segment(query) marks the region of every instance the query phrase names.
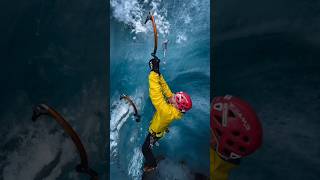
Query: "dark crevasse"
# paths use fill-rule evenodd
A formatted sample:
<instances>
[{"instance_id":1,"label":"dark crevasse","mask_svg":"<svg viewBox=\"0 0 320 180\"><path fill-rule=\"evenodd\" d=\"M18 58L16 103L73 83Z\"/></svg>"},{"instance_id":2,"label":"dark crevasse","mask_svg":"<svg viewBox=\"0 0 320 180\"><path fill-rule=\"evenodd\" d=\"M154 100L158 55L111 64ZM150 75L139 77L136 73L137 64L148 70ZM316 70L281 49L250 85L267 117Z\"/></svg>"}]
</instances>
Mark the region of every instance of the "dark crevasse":
<instances>
[{"instance_id":1,"label":"dark crevasse","mask_svg":"<svg viewBox=\"0 0 320 180\"><path fill-rule=\"evenodd\" d=\"M209 176L209 143L210 139L209 116L210 62L209 58L210 46L210 8L210 1L137 1L111 0L110 48L111 46L110 76L111 91L110 96L111 119L110 124L110 151L111 169L110 178L115 179L141 179L143 160L141 149L152 116L155 111L149 98L148 85L148 76L149 70L148 63L153 46L153 33L151 23L144 24L145 17L150 9L154 9L159 36L159 42L157 54L161 61L161 71L173 92L184 91L189 93L193 101L193 109L184 116L182 120L173 123L168 134L159 141L160 146L153 149L156 155L166 157L159 164L158 173L154 179L193 179L197 172ZM118 100L122 93L129 95L135 102L142 117L140 123L135 122L132 115L132 108L124 101ZM168 49L164 58L162 42L169 39Z\"/></svg>"},{"instance_id":2,"label":"dark crevasse","mask_svg":"<svg viewBox=\"0 0 320 180\"><path fill-rule=\"evenodd\" d=\"M8 180L13 179L89 179L86 175L79 174L75 170L75 166L81 161L71 140L63 131L56 122L49 118L42 118L37 122L31 122L32 107L39 103L45 102L53 107L64 116L78 133L87 151L91 167L99 173L101 179L106 178L107 156L105 152L105 143L107 135L105 108L107 102L106 75L105 41L106 21L104 2L89 3L85 1L56 1L34 0L26 2L17 0L4 3L1 7L1 17L9 17L1 23L1 67L0 119L1 123L0 134L2 140L0 148L0 179Z\"/></svg>"},{"instance_id":3,"label":"dark crevasse","mask_svg":"<svg viewBox=\"0 0 320 180\"><path fill-rule=\"evenodd\" d=\"M239 167L232 172L230 179L319 179L319 172L320 158L318 157L320 145L319 140L320 136L318 132L320 126L318 115L320 108L320 79L319 22L318 24L319 14L316 9L319 9L319 2L313 1L243 1L230 1L228 4L221 0L215 4L217 12L215 28L217 40L214 64L215 86L214 95L220 95L231 94L243 98L253 106L261 120L263 127L263 146L251 156L243 159Z\"/></svg>"}]
</instances>

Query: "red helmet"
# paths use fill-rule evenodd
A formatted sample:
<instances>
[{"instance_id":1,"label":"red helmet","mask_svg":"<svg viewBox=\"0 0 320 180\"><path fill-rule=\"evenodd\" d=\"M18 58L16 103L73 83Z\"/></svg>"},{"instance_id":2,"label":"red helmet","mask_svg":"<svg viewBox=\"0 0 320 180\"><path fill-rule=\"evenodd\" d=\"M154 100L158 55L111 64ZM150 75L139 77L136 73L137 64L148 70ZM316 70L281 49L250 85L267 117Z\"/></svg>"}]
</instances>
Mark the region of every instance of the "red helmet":
<instances>
[{"instance_id":1,"label":"red helmet","mask_svg":"<svg viewBox=\"0 0 320 180\"><path fill-rule=\"evenodd\" d=\"M222 97L218 97L214 98L212 104L211 109L211 113L210 124L213 134L211 145L222 158L227 159L235 159L247 156L253 153L257 149L259 148L262 143L262 128L258 118L254 111L247 103L240 99L229 95Z\"/></svg>"},{"instance_id":2,"label":"red helmet","mask_svg":"<svg viewBox=\"0 0 320 180\"><path fill-rule=\"evenodd\" d=\"M190 97L187 93L183 92L177 92L174 96L175 100L179 110L183 112L185 112L191 109L192 107L192 102Z\"/></svg>"}]
</instances>

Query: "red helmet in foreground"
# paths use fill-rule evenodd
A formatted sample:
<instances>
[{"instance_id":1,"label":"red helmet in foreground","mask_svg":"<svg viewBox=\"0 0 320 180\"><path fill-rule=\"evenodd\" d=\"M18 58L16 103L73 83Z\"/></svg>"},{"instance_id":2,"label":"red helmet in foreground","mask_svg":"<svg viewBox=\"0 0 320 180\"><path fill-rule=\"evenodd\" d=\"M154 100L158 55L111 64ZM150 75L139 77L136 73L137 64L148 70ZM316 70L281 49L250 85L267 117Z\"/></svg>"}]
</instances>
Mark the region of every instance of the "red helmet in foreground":
<instances>
[{"instance_id":1,"label":"red helmet in foreground","mask_svg":"<svg viewBox=\"0 0 320 180\"><path fill-rule=\"evenodd\" d=\"M220 156L225 159L235 159L247 156L253 153L257 149L261 146L262 142L262 128L259 119L254 111L247 103L240 99L229 95L222 97L215 97L211 105L211 109L210 124L213 134L212 145Z\"/></svg>"},{"instance_id":2,"label":"red helmet in foreground","mask_svg":"<svg viewBox=\"0 0 320 180\"><path fill-rule=\"evenodd\" d=\"M192 107L192 102L190 97L187 93L183 92L177 92L174 96L178 109L182 112L185 112L191 109Z\"/></svg>"}]
</instances>

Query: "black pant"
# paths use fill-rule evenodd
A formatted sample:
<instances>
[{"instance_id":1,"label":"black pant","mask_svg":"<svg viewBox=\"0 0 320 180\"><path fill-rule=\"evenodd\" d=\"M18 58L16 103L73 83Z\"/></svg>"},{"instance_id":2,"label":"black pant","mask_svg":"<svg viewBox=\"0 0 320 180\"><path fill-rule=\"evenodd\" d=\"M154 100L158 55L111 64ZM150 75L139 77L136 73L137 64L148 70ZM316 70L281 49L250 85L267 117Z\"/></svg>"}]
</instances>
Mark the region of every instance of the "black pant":
<instances>
[{"instance_id":1,"label":"black pant","mask_svg":"<svg viewBox=\"0 0 320 180\"><path fill-rule=\"evenodd\" d=\"M144 156L145 160L145 165L147 166L156 167L157 165L156 159L153 154L152 151L152 147L156 142L156 141L160 139L154 136L150 133L149 133L146 138L144 143L142 147L142 152Z\"/></svg>"}]
</instances>

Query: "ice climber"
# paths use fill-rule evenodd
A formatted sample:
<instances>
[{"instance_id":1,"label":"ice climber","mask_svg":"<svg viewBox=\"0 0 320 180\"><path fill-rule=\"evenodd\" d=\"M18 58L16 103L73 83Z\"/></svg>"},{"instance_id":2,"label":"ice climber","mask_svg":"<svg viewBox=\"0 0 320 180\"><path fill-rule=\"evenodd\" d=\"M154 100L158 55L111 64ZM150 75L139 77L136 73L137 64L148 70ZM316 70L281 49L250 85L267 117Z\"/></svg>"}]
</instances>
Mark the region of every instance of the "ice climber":
<instances>
[{"instance_id":1,"label":"ice climber","mask_svg":"<svg viewBox=\"0 0 320 180\"><path fill-rule=\"evenodd\" d=\"M172 93L163 76L159 71L159 66L160 60L156 56L149 61L149 66L151 70L149 76L149 95L152 103L155 108L156 112L154 114L149 127L148 134L146 138L142 147L142 151L145 158L145 161L143 171L147 172L151 171L155 169L157 165L157 161L152 152L152 148L159 139L163 137L168 130L168 126L175 120L181 119L184 113L192 108L192 102L190 97L187 93L183 92Z\"/></svg>"}]
</instances>

